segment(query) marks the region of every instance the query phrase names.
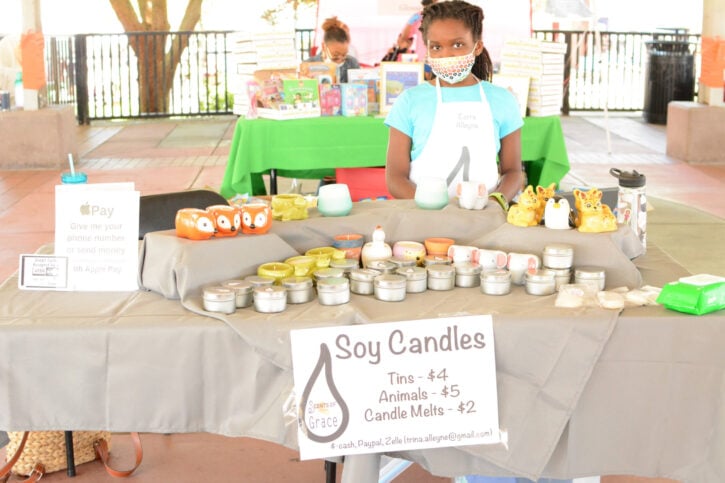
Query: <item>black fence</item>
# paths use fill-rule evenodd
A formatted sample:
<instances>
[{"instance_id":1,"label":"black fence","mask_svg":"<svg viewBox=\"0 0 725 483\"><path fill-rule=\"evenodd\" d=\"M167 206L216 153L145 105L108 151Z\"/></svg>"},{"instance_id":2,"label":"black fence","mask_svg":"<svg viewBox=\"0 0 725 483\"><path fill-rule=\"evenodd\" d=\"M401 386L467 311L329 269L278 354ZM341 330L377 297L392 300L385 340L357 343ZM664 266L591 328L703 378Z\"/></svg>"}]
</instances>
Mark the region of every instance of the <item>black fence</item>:
<instances>
[{"instance_id":1,"label":"black fence","mask_svg":"<svg viewBox=\"0 0 725 483\"><path fill-rule=\"evenodd\" d=\"M232 114L237 76L233 55L235 31L205 31L201 32L153 32L110 34L88 34L65 37L49 37L46 42L47 95L49 104L76 104L79 124L89 123L93 120ZM638 111L644 107L648 40L674 40L693 43L696 68L699 72L699 36L680 32L668 33L565 31L543 30L534 32L534 37L567 44L564 78L562 112L591 110ZM296 45L299 60L307 58L313 37L313 30L297 30Z\"/></svg>"}]
</instances>

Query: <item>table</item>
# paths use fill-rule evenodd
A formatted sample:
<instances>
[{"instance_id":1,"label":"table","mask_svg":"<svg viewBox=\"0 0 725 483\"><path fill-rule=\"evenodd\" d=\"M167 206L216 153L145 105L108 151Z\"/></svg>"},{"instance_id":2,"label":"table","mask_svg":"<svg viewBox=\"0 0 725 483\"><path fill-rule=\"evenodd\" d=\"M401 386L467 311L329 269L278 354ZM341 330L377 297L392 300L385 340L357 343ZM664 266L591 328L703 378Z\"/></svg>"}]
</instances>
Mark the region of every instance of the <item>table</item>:
<instances>
[{"instance_id":1,"label":"table","mask_svg":"<svg viewBox=\"0 0 725 483\"><path fill-rule=\"evenodd\" d=\"M463 243L534 250L553 240L575 244L575 264L609 263L621 278L608 277L614 286L624 282L660 285L685 274L683 270L653 246L633 264L628 257L637 256L636 237L626 226L610 234L585 234L541 228L520 228L505 224L501 210L465 211L451 205L440 211L417 211L409 200L356 203L351 216L338 219L319 217L313 209L309 220L274 224L269 234L195 242L176 238L172 231L150 233L144 241L140 280L148 290L128 293L67 293L18 291L14 275L0 287L0 388L0 428L11 430L96 430L157 432L204 432L261 438L296 449L296 431L287 409L292 386L289 334L290 329L425 318L451 312L493 314L501 427L509 432L509 447L477 446L416 450L391 455L411 459L437 475L479 474L566 478L595 474L631 474L668 477L695 483L722 482L725 473L725 313L694 317L656 307L628 308L620 313L597 308L557 309L551 297L528 296L519 286L507 297L484 296L477 288L409 295L410 299L396 305L357 295L345 306L322 306L315 302L290 307L281 314L261 314L245 308L230 316L202 313L199 287L207 282L247 274L263 261L278 260L329 240L330 235L379 220L392 241L447 234ZM349 457L342 478L351 482L375 466L375 458ZM420 215L430 222L421 226Z\"/></svg>"},{"instance_id":2,"label":"table","mask_svg":"<svg viewBox=\"0 0 725 483\"><path fill-rule=\"evenodd\" d=\"M261 175L272 170L283 176L318 179L334 174L334 168L385 166L388 138L388 130L382 117L319 117L293 120L246 119L241 117L237 123L220 192L227 198L240 194L264 195L266 191ZM548 186L551 182L558 183L569 170L569 163L559 116L544 117L526 117L521 133L522 157L531 183Z\"/></svg>"}]
</instances>

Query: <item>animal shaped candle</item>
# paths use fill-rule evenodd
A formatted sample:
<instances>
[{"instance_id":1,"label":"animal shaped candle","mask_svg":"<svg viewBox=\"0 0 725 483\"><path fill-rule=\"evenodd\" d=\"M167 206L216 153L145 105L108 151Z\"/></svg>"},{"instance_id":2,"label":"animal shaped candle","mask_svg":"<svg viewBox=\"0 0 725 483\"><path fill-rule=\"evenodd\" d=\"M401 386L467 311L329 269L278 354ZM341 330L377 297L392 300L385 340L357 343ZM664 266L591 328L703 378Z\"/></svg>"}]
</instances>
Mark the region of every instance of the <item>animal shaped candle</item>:
<instances>
[{"instance_id":1,"label":"animal shaped candle","mask_svg":"<svg viewBox=\"0 0 725 483\"><path fill-rule=\"evenodd\" d=\"M176 236L193 240L203 240L211 238L215 234L216 228L213 216L208 211L196 208L184 208L177 211L175 222Z\"/></svg>"},{"instance_id":2,"label":"animal shaped candle","mask_svg":"<svg viewBox=\"0 0 725 483\"><path fill-rule=\"evenodd\" d=\"M537 211L536 209L537 217L537 222L540 224L544 218L546 205L549 199L553 198L555 194L555 183L551 183L548 187L537 186L536 191L538 202Z\"/></svg>"},{"instance_id":3,"label":"animal shaped candle","mask_svg":"<svg viewBox=\"0 0 725 483\"><path fill-rule=\"evenodd\" d=\"M247 234L264 234L270 229L272 222L272 214L269 206L265 203L249 203L241 206L242 220L242 233Z\"/></svg>"},{"instance_id":4,"label":"animal shaped candle","mask_svg":"<svg viewBox=\"0 0 725 483\"><path fill-rule=\"evenodd\" d=\"M529 185L519 196L518 202L510 207L507 216L507 222L516 226L525 227L538 225L537 215L537 211L539 200L531 185Z\"/></svg>"},{"instance_id":5,"label":"animal shaped candle","mask_svg":"<svg viewBox=\"0 0 725 483\"><path fill-rule=\"evenodd\" d=\"M570 229L570 217L571 211L569 203L566 198L552 197L548 199L545 207L544 216L544 223L546 228L555 229Z\"/></svg>"},{"instance_id":6,"label":"animal shaped candle","mask_svg":"<svg viewBox=\"0 0 725 483\"><path fill-rule=\"evenodd\" d=\"M213 218L217 229L215 236L221 237L236 236L241 227L241 215L239 209L230 205L214 205L207 207L207 210Z\"/></svg>"},{"instance_id":7,"label":"animal shaped candle","mask_svg":"<svg viewBox=\"0 0 725 483\"><path fill-rule=\"evenodd\" d=\"M369 263L369 262L377 260L389 260L392 256L392 250L389 244L385 243L385 233L382 227L378 225L373 232L371 242L367 242L363 247L361 257L363 268L367 268Z\"/></svg>"},{"instance_id":8,"label":"animal shaped candle","mask_svg":"<svg viewBox=\"0 0 725 483\"><path fill-rule=\"evenodd\" d=\"M592 188L587 191L575 189L573 191L577 213L575 221L578 231L596 233L600 232L617 231L617 226L616 218L609 207L601 203L602 193L598 188Z\"/></svg>"},{"instance_id":9,"label":"animal shaped candle","mask_svg":"<svg viewBox=\"0 0 725 483\"><path fill-rule=\"evenodd\" d=\"M484 208L488 199L488 192L485 184L473 181L466 181L458 183L456 190L460 207L466 209L480 210Z\"/></svg>"}]
</instances>

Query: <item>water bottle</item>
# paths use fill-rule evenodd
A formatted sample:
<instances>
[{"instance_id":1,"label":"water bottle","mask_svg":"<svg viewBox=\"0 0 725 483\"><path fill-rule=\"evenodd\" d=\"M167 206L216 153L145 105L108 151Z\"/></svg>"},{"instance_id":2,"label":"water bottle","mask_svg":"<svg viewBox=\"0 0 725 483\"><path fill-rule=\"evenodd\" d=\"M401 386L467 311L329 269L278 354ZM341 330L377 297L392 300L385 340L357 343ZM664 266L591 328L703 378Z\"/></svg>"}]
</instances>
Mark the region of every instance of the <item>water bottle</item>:
<instances>
[{"instance_id":1,"label":"water bottle","mask_svg":"<svg viewBox=\"0 0 725 483\"><path fill-rule=\"evenodd\" d=\"M24 88L22 76L22 72L17 72L14 84L14 96L15 106L18 108L22 108L24 105Z\"/></svg>"},{"instance_id":2,"label":"water bottle","mask_svg":"<svg viewBox=\"0 0 725 483\"><path fill-rule=\"evenodd\" d=\"M634 232L638 237L643 247L643 254L646 249L646 228L647 206L645 190L646 179L644 175L634 170L632 172L626 171L622 171L616 168L610 168L610 174L617 178L619 182L618 197L617 206L615 210L618 224L629 224Z\"/></svg>"}]
</instances>

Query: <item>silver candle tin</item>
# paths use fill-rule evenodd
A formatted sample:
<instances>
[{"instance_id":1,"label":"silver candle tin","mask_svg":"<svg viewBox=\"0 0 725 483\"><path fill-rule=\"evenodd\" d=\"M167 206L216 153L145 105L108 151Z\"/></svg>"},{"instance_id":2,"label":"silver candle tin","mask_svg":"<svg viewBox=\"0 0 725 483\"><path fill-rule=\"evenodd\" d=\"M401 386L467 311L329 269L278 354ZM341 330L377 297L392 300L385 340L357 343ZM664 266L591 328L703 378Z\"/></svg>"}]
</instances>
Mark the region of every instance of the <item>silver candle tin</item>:
<instances>
[{"instance_id":1,"label":"silver candle tin","mask_svg":"<svg viewBox=\"0 0 725 483\"><path fill-rule=\"evenodd\" d=\"M454 267L452 265L434 264L426 267L427 273L427 281L428 289L441 291L452 290L455 285L455 276L456 272Z\"/></svg>"},{"instance_id":2,"label":"silver candle tin","mask_svg":"<svg viewBox=\"0 0 725 483\"><path fill-rule=\"evenodd\" d=\"M556 290L556 284L553 272L545 269L528 270L525 275L525 289L528 294L533 295L552 295Z\"/></svg>"},{"instance_id":3,"label":"silver candle tin","mask_svg":"<svg viewBox=\"0 0 725 483\"><path fill-rule=\"evenodd\" d=\"M448 265L452 264L452 259L449 257L441 255L426 255L423 260L424 268L429 266L438 264L443 265Z\"/></svg>"},{"instance_id":4,"label":"silver candle tin","mask_svg":"<svg viewBox=\"0 0 725 483\"><path fill-rule=\"evenodd\" d=\"M382 274L380 271L368 268L363 268L352 270L349 275L350 283L350 289L352 293L363 295L372 295L374 292L374 278Z\"/></svg>"},{"instance_id":5,"label":"silver candle tin","mask_svg":"<svg viewBox=\"0 0 725 483\"><path fill-rule=\"evenodd\" d=\"M562 269L566 268L567 269L572 268L574 251L573 246L565 244L549 244L544 247L542 259L543 266L547 268Z\"/></svg>"},{"instance_id":6,"label":"silver candle tin","mask_svg":"<svg viewBox=\"0 0 725 483\"><path fill-rule=\"evenodd\" d=\"M398 269L406 267L414 267L417 265L417 261L414 259L408 259L393 257L388 261L396 265L396 274Z\"/></svg>"},{"instance_id":7,"label":"silver candle tin","mask_svg":"<svg viewBox=\"0 0 725 483\"><path fill-rule=\"evenodd\" d=\"M260 287L266 287L274 285L274 279L269 278L256 275L250 275L245 277L244 276L244 280L252 284L253 289Z\"/></svg>"},{"instance_id":8,"label":"silver candle tin","mask_svg":"<svg viewBox=\"0 0 725 483\"><path fill-rule=\"evenodd\" d=\"M605 289L606 281L606 274L604 268L593 266L583 266L581 267L576 267L574 271L574 280L576 284L586 284L590 285L599 291Z\"/></svg>"},{"instance_id":9,"label":"silver candle tin","mask_svg":"<svg viewBox=\"0 0 725 483\"><path fill-rule=\"evenodd\" d=\"M264 313L277 313L285 310L287 301L286 290L283 286L271 285L273 286L265 286L255 287L253 291L254 297L254 307L256 311Z\"/></svg>"},{"instance_id":10,"label":"silver candle tin","mask_svg":"<svg viewBox=\"0 0 725 483\"><path fill-rule=\"evenodd\" d=\"M286 290L287 299L287 303L292 304L300 304L309 302L314 299L315 295L312 278L306 277L293 276L282 279L281 284Z\"/></svg>"},{"instance_id":11,"label":"silver candle tin","mask_svg":"<svg viewBox=\"0 0 725 483\"><path fill-rule=\"evenodd\" d=\"M405 276L396 274L383 274L375 278L374 283L374 294L376 299L388 302L395 302L402 301L406 298L407 279Z\"/></svg>"},{"instance_id":12,"label":"silver candle tin","mask_svg":"<svg viewBox=\"0 0 725 483\"><path fill-rule=\"evenodd\" d=\"M467 288L479 286L481 281L480 277L482 269L481 265L468 262L460 262L452 264L455 270L455 286L460 287Z\"/></svg>"},{"instance_id":13,"label":"silver candle tin","mask_svg":"<svg viewBox=\"0 0 725 483\"><path fill-rule=\"evenodd\" d=\"M560 286L571 283L571 278L572 272L570 268L563 268L559 269L553 268L545 268L554 274L556 289L558 292Z\"/></svg>"},{"instance_id":14,"label":"silver candle tin","mask_svg":"<svg viewBox=\"0 0 725 483\"><path fill-rule=\"evenodd\" d=\"M339 305L347 303L350 301L350 287L349 280L342 276L338 277L333 277L318 279L317 284L318 302L323 305Z\"/></svg>"},{"instance_id":15,"label":"silver candle tin","mask_svg":"<svg viewBox=\"0 0 725 483\"><path fill-rule=\"evenodd\" d=\"M379 271L383 274L394 274L395 270L398 268L397 265L389 260L374 260L367 263L367 268L375 269Z\"/></svg>"},{"instance_id":16,"label":"silver candle tin","mask_svg":"<svg viewBox=\"0 0 725 483\"><path fill-rule=\"evenodd\" d=\"M211 286L208 286L203 289L203 309L209 312L215 312L227 314L231 314L235 312L236 308L235 291L230 288L224 287L220 285L215 285Z\"/></svg>"},{"instance_id":17,"label":"silver candle tin","mask_svg":"<svg viewBox=\"0 0 725 483\"><path fill-rule=\"evenodd\" d=\"M397 268L396 274L406 277L406 293L420 293L427 290L427 272L425 268L414 266L410 266L406 267Z\"/></svg>"},{"instance_id":18,"label":"silver candle tin","mask_svg":"<svg viewBox=\"0 0 725 483\"><path fill-rule=\"evenodd\" d=\"M351 271L360 267L358 259L344 258L346 259L334 259L330 261L329 268L338 268L343 270L344 276L348 276Z\"/></svg>"},{"instance_id":19,"label":"silver candle tin","mask_svg":"<svg viewBox=\"0 0 725 483\"><path fill-rule=\"evenodd\" d=\"M331 278L337 278L344 277L344 270L341 268L335 268L329 267L327 268L321 268L314 271L313 274L314 280L319 284L320 280Z\"/></svg>"},{"instance_id":20,"label":"silver candle tin","mask_svg":"<svg viewBox=\"0 0 725 483\"><path fill-rule=\"evenodd\" d=\"M252 294L253 286L249 281L243 280L229 280L222 282L221 286L234 290L235 294L235 298L236 308L245 308L251 306L253 303L253 292Z\"/></svg>"},{"instance_id":21,"label":"silver candle tin","mask_svg":"<svg viewBox=\"0 0 725 483\"><path fill-rule=\"evenodd\" d=\"M490 269L482 272L480 277L481 281L481 291L488 295L506 295L510 293L511 289L511 274L508 270L502 269Z\"/></svg>"}]
</instances>

